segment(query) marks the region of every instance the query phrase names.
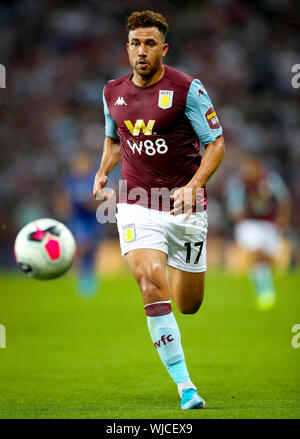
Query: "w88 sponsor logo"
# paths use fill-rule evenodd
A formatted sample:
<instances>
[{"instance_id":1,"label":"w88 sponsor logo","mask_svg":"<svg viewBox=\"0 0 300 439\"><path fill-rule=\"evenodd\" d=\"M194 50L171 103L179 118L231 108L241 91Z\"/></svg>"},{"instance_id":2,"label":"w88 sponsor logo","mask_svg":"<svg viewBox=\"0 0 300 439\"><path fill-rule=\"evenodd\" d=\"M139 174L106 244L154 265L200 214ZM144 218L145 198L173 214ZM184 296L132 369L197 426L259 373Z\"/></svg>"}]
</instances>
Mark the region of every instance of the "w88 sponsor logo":
<instances>
[{"instance_id":1,"label":"w88 sponsor logo","mask_svg":"<svg viewBox=\"0 0 300 439\"><path fill-rule=\"evenodd\" d=\"M143 150L147 155L152 156L156 154L156 153L160 154L164 154L168 151L168 147L163 138L160 138L155 140L155 142L149 139L150 140L140 141L139 143L135 142L136 141L130 142L128 139L127 142L128 144L134 155L136 150L141 156Z\"/></svg>"}]
</instances>

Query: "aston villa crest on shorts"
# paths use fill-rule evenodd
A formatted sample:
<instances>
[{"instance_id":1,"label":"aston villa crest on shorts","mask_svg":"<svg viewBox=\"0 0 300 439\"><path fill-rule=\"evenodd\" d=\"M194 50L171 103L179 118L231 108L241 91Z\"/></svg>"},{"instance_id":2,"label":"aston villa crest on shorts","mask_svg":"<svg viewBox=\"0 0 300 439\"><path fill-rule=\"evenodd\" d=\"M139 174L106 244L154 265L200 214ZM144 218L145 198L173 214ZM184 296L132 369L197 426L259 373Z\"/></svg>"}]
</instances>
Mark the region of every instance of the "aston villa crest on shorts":
<instances>
[{"instance_id":1,"label":"aston villa crest on shorts","mask_svg":"<svg viewBox=\"0 0 300 439\"><path fill-rule=\"evenodd\" d=\"M134 240L135 240L136 237L135 224L130 224L122 227L123 229L123 240L126 242L130 242Z\"/></svg>"},{"instance_id":2,"label":"aston villa crest on shorts","mask_svg":"<svg viewBox=\"0 0 300 439\"><path fill-rule=\"evenodd\" d=\"M162 108L163 109L167 109L171 107L172 106L173 96L173 91L165 90L160 90L159 92L158 107Z\"/></svg>"}]
</instances>

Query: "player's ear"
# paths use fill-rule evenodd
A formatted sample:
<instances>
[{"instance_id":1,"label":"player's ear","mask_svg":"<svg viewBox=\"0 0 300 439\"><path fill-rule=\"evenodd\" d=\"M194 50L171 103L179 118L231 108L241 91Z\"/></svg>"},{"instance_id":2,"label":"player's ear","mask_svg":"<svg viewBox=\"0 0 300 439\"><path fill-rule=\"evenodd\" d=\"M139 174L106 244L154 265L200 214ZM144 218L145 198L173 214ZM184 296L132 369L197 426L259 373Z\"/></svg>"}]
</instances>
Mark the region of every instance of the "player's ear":
<instances>
[{"instance_id":1,"label":"player's ear","mask_svg":"<svg viewBox=\"0 0 300 439\"><path fill-rule=\"evenodd\" d=\"M127 53L129 50L129 43L127 41L126 45Z\"/></svg>"},{"instance_id":2,"label":"player's ear","mask_svg":"<svg viewBox=\"0 0 300 439\"><path fill-rule=\"evenodd\" d=\"M167 43L164 43L162 49L162 56L165 57L168 51L169 47Z\"/></svg>"}]
</instances>

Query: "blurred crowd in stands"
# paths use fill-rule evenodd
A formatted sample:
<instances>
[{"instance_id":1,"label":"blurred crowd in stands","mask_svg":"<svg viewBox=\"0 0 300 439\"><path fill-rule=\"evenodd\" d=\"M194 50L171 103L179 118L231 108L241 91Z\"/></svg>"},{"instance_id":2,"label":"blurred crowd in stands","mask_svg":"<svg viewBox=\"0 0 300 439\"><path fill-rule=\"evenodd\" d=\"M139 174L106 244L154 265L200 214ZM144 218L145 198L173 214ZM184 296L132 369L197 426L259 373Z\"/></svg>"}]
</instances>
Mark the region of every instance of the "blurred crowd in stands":
<instances>
[{"instance_id":1,"label":"blurred crowd in stands","mask_svg":"<svg viewBox=\"0 0 300 439\"><path fill-rule=\"evenodd\" d=\"M11 1L0 3L0 63L6 67L6 89L0 89L0 200L0 265L6 265L12 261L11 252L12 243L19 228L33 218L55 216L54 200L57 196L60 180L66 173L77 152L85 151L92 156L96 169L99 163L104 135L104 121L102 107L102 91L106 81L130 72L125 45L127 36L124 29L127 17L133 10L152 9L164 14L171 28L167 38L170 48L165 62L201 80L208 91L223 127L227 147L226 160L208 185L210 234L225 240L232 240L232 225L226 211L225 184L229 176L237 170L243 158L243 151L257 152L268 166L280 173L290 190L293 203L291 224L288 233L293 245L294 265L300 265L300 256L297 250L300 220L300 185L298 180L300 164L300 90L292 87L292 66L300 62L300 9L296 1L278 0L251 1L237 0L186 1L156 0L99 0L73 1L29 0ZM117 237L115 224L108 234Z\"/></svg>"}]
</instances>

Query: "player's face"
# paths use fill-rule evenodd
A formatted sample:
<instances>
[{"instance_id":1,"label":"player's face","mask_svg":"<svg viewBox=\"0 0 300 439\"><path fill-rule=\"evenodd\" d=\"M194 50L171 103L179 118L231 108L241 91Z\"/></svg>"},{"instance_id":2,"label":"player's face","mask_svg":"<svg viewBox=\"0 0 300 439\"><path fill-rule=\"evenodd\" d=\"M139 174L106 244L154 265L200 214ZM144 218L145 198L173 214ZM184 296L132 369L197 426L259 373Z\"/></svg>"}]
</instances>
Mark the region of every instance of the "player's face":
<instances>
[{"instance_id":1,"label":"player's face","mask_svg":"<svg viewBox=\"0 0 300 439\"><path fill-rule=\"evenodd\" d=\"M164 38L161 32L155 27L150 27L148 28L139 28L129 32L129 41L127 44L127 49L129 57L129 61L132 68L141 76L152 77L162 64L162 59L166 54L168 50L168 45L164 42Z\"/></svg>"},{"instance_id":2,"label":"player's face","mask_svg":"<svg viewBox=\"0 0 300 439\"><path fill-rule=\"evenodd\" d=\"M241 168L243 177L246 181L252 182L256 182L260 179L263 172L262 164L261 163L259 159L251 157L248 157L242 164Z\"/></svg>"}]
</instances>

